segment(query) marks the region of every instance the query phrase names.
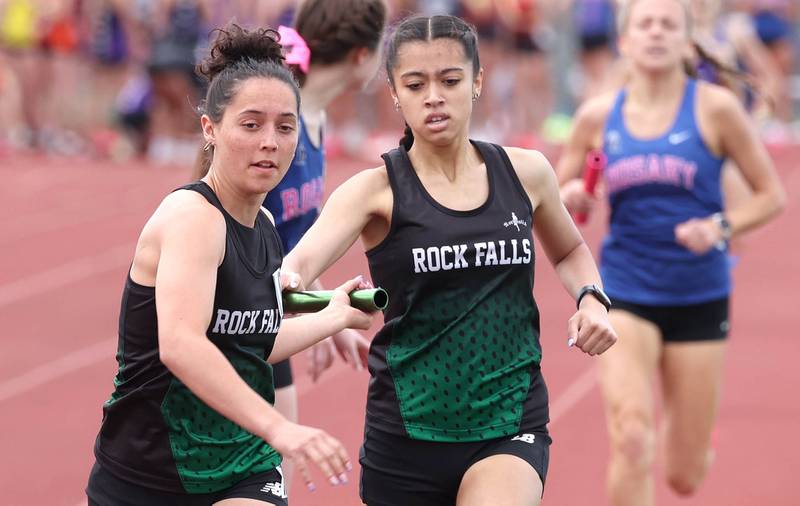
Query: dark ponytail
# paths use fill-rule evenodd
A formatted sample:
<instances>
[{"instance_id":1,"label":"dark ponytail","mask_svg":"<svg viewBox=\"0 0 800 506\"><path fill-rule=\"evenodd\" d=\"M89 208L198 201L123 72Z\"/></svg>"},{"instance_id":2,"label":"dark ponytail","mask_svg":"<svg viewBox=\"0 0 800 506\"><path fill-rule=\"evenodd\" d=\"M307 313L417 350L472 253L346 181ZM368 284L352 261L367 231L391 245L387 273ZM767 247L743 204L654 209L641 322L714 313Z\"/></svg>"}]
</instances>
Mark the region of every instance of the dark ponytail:
<instances>
[{"instance_id":1,"label":"dark ponytail","mask_svg":"<svg viewBox=\"0 0 800 506\"><path fill-rule=\"evenodd\" d=\"M221 121L226 108L237 92L241 83L250 78L259 77L274 78L286 83L293 91L296 99L298 115L300 104L299 88L291 72L283 65L284 59L279 33L271 28L261 28L251 31L233 23L222 29L214 30L217 34L207 57L196 66L196 73L205 78L209 83L205 99L198 109L201 114L206 114L215 124ZM213 146L205 147L199 152L193 171L195 178L203 177L209 169L213 155Z\"/></svg>"},{"instance_id":2,"label":"dark ponytail","mask_svg":"<svg viewBox=\"0 0 800 506\"><path fill-rule=\"evenodd\" d=\"M410 150L413 144L414 140L413 132L406 121L404 131L404 135L401 139L399 143L400 146L404 147L406 151Z\"/></svg>"},{"instance_id":3,"label":"dark ponytail","mask_svg":"<svg viewBox=\"0 0 800 506\"><path fill-rule=\"evenodd\" d=\"M418 41L429 41L444 38L455 40L461 44L466 58L472 62L473 76L477 76L480 70L477 32L474 26L455 16L443 15L430 16L432 17L418 16L407 18L398 24L387 43L385 65L388 78L391 86L395 86L392 72L396 64L399 49L404 43ZM399 144L409 150L413 144L414 139L412 130L406 122L404 135Z\"/></svg>"}]
</instances>

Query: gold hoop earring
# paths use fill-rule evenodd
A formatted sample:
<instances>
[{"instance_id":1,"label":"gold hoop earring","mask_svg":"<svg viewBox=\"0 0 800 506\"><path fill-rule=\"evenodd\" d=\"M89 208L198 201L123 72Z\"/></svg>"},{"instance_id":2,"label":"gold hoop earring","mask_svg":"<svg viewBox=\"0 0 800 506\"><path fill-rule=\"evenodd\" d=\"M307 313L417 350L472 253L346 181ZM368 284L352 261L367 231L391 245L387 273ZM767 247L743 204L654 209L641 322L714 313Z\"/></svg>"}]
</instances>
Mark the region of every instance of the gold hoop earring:
<instances>
[{"instance_id":1,"label":"gold hoop earring","mask_svg":"<svg viewBox=\"0 0 800 506\"><path fill-rule=\"evenodd\" d=\"M473 102L477 101L480 95L476 92L475 92L472 97Z\"/></svg>"},{"instance_id":2,"label":"gold hoop earring","mask_svg":"<svg viewBox=\"0 0 800 506\"><path fill-rule=\"evenodd\" d=\"M207 141L203 148L203 151L206 152L208 151L214 146L212 142L211 141Z\"/></svg>"}]
</instances>

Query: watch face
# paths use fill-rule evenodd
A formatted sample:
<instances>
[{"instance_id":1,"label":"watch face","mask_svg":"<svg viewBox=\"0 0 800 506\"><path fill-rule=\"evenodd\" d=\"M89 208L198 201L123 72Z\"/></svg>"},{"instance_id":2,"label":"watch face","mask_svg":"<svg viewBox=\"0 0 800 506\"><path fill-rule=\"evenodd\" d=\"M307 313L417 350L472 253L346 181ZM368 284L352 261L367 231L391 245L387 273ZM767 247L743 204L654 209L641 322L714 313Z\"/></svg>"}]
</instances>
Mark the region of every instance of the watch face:
<instances>
[{"instance_id":1,"label":"watch face","mask_svg":"<svg viewBox=\"0 0 800 506\"><path fill-rule=\"evenodd\" d=\"M607 295L596 285L589 285L582 288L577 300L577 306L579 307L582 300L584 296L588 295L592 295L594 297L605 306L607 310L611 308L611 302Z\"/></svg>"}]
</instances>

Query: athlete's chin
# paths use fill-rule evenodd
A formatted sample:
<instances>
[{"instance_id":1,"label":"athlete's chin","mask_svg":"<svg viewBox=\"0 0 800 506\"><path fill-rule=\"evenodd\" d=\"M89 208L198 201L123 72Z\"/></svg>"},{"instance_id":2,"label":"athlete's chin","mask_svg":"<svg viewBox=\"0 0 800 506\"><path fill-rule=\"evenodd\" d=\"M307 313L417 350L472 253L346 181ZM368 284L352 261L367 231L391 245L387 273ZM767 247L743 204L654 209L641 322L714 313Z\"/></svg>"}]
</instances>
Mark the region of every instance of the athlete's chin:
<instances>
[{"instance_id":1,"label":"athlete's chin","mask_svg":"<svg viewBox=\"0 0 800 506\"><path fill-rule=\"evenodd\" d=\"M423 137L426 142L434 146L439 147L444 147L450 145L455 141L458 136L457 133L448 129L438 132L433 133L427 132Z\"/></svg>"},{"instance_id":2,"label":"athlete's chin","mask_svg":"<svg viewBox=\"0 0 800 506\"><path fill-rule=\"evenodd\" d=\"M251 179L248 185L248 189L252 193L267 193L276 187L284 175L275 173L277 174L265 175L260 175L259 177Z\"/></svg>"},{"instance_id":3,"label":"athlete's chin","mask_svg":"<svg viewBox=\"0 0 800 506\"><path fill-rule=\"evenodd\" d=\"M659 74L668 73L674 70L677 64L673 59L668 59L654 58L642 63L640 67L646 72L654 74Z\"/></svg>"}]
</instances>

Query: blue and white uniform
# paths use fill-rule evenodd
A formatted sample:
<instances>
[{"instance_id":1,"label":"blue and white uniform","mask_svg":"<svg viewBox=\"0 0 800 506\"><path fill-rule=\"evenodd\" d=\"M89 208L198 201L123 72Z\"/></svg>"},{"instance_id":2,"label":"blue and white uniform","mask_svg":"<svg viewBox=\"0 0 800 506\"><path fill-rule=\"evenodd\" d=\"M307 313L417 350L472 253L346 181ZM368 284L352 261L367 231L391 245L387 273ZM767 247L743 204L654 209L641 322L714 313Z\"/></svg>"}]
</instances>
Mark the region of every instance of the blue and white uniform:
<instances>
[{"instance_id":1,"label":"blue and white uniform","mask_svg":"<svg viewBox=\"0 0 800 506\"><path fill-rule=\"evenodd\" d=\"M278 185L267 194L264 205L273 215L276 227L283 243L284 251L288 254L318 217L323 202L325 162L323 147L314 145L309 136L303 119L301 116L298 144L294 158L288 172Z\"/></svg>"},{"instance_id":2,"label":"blue and white uniform","mask_svg":"<svg viewBox=\"0 0 800 506\"><path fill-rule=\"evenodd\" d=\"M713 154L703 140L695 118L697 82L688 78L685 86L684 97L673 125L664 135L649 140L633 137L626 127L622 112L627 92L621 91L607 120L604 132L604 150L608 160L604 175L611 208L609 232L603 243L600 267L605 288L611 298L649 306L678 306L699 304L727 298L731 287L727 251L715 248L702 255L694 254L676 241L674 230L677 225L692 218L704 218L724 209L720 181L723 159Z\"/></svg>"}]
</instances>

